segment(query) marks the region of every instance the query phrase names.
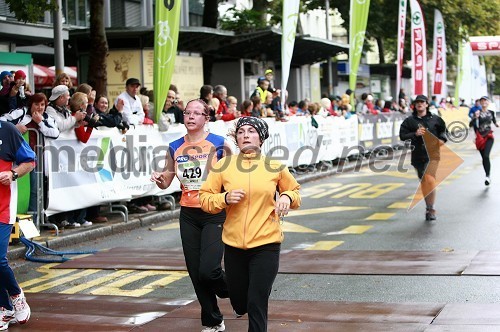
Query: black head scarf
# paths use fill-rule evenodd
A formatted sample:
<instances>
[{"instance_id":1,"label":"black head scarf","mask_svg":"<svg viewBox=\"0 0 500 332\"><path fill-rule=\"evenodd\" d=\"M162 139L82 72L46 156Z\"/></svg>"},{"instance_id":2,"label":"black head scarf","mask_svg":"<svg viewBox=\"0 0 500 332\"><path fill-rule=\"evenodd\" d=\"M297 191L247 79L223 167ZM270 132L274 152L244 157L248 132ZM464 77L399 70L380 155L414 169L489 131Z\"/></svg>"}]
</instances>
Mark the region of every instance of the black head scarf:
<instances>
[{"instance_id":1,"label":"black head scarf","mask_svg":"<svg viewBox=\"0 0 500 332\"><path fill-rule=\"evenodd\" d=\"M251 116L246 116L248 117L240 117L237 123L236 128L236 133L239 129L239 128L245 125L249 125L256 129L259 135L259 137L262 142L269 137L269 133L268 124L263 120L259 118Z\"/></svg>"}]
</instances>

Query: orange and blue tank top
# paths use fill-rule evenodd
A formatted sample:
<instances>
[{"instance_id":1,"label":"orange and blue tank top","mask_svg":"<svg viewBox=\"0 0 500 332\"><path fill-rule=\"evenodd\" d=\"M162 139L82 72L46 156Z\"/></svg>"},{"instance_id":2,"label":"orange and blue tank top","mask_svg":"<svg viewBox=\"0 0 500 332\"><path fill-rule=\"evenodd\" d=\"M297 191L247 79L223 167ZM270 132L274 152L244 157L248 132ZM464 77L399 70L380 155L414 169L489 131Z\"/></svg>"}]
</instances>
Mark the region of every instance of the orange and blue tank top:
<instances>
[{"instance_id":1,"label":"orange and blue tank top","mask_svg":"<svg viewBox=\"0 0 500 332\"><path fill-rule=\"evenodd\" d=\"M185 136L169 144L169 153L174 161L176 174L181 184L182 193L180 202L180 206L200 208L199 197L199 190L204 181L205 181L209 171L217 161L221 159L224 155L224 137L209 133L203 140L196 142L190 142L186 141Z\"/></svg>"}]
</instances>

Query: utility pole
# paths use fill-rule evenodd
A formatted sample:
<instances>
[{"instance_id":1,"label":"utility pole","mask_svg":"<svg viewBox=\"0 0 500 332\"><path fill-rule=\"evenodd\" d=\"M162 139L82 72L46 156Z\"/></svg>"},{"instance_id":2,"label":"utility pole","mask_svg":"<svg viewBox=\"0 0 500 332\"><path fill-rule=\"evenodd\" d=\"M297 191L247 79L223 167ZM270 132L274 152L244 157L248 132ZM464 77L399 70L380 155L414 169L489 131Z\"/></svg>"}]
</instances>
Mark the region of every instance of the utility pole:
<instances>
[{"instance_id":1,"label":"utility pole","mask_svg":"<svg viewBox=\"0 0 500 332\"><path fill-rule=\"evenodd\" d=\"M62 0L57 0L57 8L54 12L54 21L53 25L54 35L54 45L55 67L55 72L56 76L64 72L64 51L63 47L62 24Z\"/></svg>"},{"instance_id":2,"label":"utility pole","mask_svg":"<svg viewBox=\"0 0 500 332\"><path fill-rule=\"evenodd\" d=\"M329 97L333 95L333 77L332 72L333 68L332 61L332 57L331 54L328 58L327 62L328 72L327 70L328 97ZM330 2L329 0L325 0L325 4L326 24L326 28L327 40L331 40L332 38L331 33L330 10Z\"/></svg>"}]
</instances>

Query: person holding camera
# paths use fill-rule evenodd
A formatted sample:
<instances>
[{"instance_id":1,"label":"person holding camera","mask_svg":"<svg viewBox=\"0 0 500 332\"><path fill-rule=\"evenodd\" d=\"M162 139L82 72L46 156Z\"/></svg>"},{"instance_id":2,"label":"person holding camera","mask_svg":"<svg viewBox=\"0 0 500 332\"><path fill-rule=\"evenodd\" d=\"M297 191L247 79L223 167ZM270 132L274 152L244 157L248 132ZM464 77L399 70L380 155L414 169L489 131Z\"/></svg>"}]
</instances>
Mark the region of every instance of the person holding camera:
<instances>
[{"instance_id":1,"label":"person holding camera","mask_svg":"<svg viewBox=\"0 0 500 332\"><path fill-rule=\"evenodd\" d=\"M10 110L26 107L28 102L27 98L31 96L32 92L30 87L26 81L26 76L25 71L19 70L14 73L14 81L10 83L10 88L8 101Z\"/></svg>"},{"instance_id":2,"label":"person holding camera","mask_svg":"<svg viewBox=\"0 0 500 332\"><path fill-rule=\"evenodd\" d=\"M49 105L47 106L46 113L53 118L56 122L58 128L61 133L71 130L83 124L82 122L85 118L87 112L75 112L73 115L68 108L68 104L70 97L69 88L65 85L58 85L52 89L51 95L49 98Z\"/></svg>"},{"instance_id":3,"label":"person holding camera","mask_svg":"<svg viewBox=\"0 0 500 332\"><path fill-rule=\"evenodd\" d=\"M178 123L183 124L184 122L184 117L182 109L178 106L178 101L176 98L176 94L174 90L169 90L167 96L164 107L162 112L167 115L170 120L171 125L175 123L180 124Z\"/></svg>"}]
</instances>

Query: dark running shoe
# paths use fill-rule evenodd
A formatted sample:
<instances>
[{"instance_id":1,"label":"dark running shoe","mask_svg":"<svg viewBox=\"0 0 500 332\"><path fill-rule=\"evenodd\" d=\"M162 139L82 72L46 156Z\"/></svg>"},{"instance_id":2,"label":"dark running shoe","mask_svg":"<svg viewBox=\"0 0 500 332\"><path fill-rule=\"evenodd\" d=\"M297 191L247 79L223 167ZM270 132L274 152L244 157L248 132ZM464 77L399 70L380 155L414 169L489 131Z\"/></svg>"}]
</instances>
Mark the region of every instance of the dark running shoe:
<instances>
[{"instance_id":1,"label":"dark running shoe","mask_svg":"<svg viewBox=\"0 0 500 332\"><path fill-rule=\"evenodd\" d=\"M432 221L437 219L436 216L436 211L433 209L427 209L426 212L425 217L427 222L428 221Z\"/></svg>"}]
</instances>

